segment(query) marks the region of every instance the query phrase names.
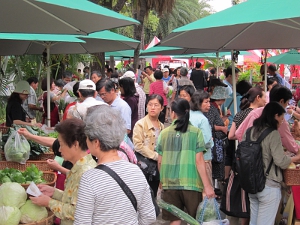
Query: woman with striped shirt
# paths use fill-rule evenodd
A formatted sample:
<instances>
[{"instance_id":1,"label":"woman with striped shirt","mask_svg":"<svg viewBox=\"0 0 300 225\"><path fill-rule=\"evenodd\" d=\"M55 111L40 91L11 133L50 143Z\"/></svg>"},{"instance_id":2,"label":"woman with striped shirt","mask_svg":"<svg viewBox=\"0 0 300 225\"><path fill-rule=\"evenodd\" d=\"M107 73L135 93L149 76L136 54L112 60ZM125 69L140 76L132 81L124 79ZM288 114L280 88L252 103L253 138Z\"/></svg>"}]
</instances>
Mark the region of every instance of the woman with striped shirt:
<instances>
[{"instance_id":1,"label":"woman with striped shirt","mask_svg":"<svg viewBox=\"0 0 300 225\"><path fill-rule=\"evenodd\" d=\"M117 151L126 133L126 129L125 124L119 112L114 110L110 107L105 105L89 107L85 121L86 125L85 130L87 144L91 154L98 158L98 165L104 165L112 170L119 176L132 192L137 202L137 211L130 200L116 181L105 171L96 168L84 173L80 181L78 193L78 199L76 207L74 225L111 224L152 224L156 219L156 215L150 192L149 186L142 172L138 166L125 161L120 158Z\"/></svg>"}]
</instances>

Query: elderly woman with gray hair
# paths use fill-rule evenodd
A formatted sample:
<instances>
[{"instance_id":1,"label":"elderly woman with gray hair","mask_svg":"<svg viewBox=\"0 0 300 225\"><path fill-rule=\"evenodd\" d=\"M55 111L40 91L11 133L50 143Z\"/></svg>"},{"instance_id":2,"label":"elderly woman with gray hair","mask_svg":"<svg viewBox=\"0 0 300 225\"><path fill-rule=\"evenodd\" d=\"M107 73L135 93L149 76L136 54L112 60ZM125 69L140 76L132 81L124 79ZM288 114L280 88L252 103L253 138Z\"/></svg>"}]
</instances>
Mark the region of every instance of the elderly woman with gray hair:
<instances>
[{"instance_id":1,"label":"elderly woman with gray hair","mask_svg":"<svg viewBox=\"0 0 300 225\"><path fill-rule=\"evenodd\" d=\"M108 106L102 105L89 108L87 114L85 121L86 125L85 129L85 133L87 137L87 144L91 154L98 158L98 166L83 175L80 182L78 194L78 201L75 214L75 225L90 224L152 224L156 219L155 209L152 200L149 186L142 172L138 166L125 161L120 158L117 151L126 133L125 123L118 111L114 110ZM116 173L131 191L136 200L136 209L131 201L114 178L108 172Z\"/></svg>"}]
</instances>

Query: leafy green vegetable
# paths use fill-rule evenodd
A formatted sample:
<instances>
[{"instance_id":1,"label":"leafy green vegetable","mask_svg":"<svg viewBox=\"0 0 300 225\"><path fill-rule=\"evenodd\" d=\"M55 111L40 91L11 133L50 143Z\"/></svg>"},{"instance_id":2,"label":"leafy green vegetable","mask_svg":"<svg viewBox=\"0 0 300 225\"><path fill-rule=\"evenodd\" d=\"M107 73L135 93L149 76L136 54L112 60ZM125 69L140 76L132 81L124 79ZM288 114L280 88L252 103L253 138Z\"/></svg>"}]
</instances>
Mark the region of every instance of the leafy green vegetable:
<instances>
[{"instance_id":1,"label":"leafy green vegetable","mask_svg":"<svg viewBox=\"0 0 300 225\"><path fill-rule=\"evenodd\" d=\"M2 206L0 208L0 225L18 225L21 218L21 212L18 207Z\"/></svg>"},{"instance_id":2,"label":"leafy green vegetable","mask_svg":"<svg viewBox=\"0 0 300 225\"><path fill-rule=\"evenodd\" d=\"M38 184L41 183L45 183L45 180L41 177L43 176L43 172L38 169L33 163L29 168L28 166L24 172L22 172L16 169L10 168L6 168L2 170L0 170L0 183L15 182L22 184L31 183L29 182L33 181Z\"/></svg>"},{"instance_id":3,"label":"leafy green vegetable","mask_svg":"<svg viewBox=\"0 0 300 225\"><path fill-rule=\"evenodd\" d=\"M20 184L13 182L9 182L2 184L0 187L0 206L8 206L21 208L20 207L25 204L27 198L27 194L25 190Z\"/></svg>"},{"instance_id":4,"label":"leafy green vegetable","mask_svg":"<svg viewBox=\"0 0 300 225\"><path fill-rule=\"evenodd\" d=\"M21 221L19 222L27 224L28 223L33 223L44 219L48 217L48 213L46 208L45 207L41 207L34 204L33 204L31 200L27 200L25 204L20 208L21 214L22 212Z\"/></svg>"},{"instance_id":5,"label":"leafy green vegetable","mask_svg":"<svg viewBox=\"0 0 300 225\"><path fill-rule=\"evenodd\" d=\"M54 131L56 132L49 133L48 136L54 138L56 138L57 140L58 136L58 132Z\"/></svg>"}]
</instances>

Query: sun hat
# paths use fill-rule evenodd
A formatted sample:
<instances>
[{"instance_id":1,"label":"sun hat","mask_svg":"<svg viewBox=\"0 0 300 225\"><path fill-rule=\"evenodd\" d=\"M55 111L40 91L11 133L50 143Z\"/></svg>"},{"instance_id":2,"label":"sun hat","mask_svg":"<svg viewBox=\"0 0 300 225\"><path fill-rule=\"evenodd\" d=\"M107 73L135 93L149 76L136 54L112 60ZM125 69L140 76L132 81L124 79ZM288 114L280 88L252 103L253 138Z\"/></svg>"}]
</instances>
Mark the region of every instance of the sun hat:
<instances>
[{"instance_id":1,"label":"sun hat","mask_svg":"<svg viewBox=\"0 0 300 225\"><path fill-rule=\"evenodd\" d=\"M92 81L88 79L84 79L86 80L80 81L78 90L94 90L95 92L96 88L95 83Z\"/></svg>"},{"instance_id":2,"label":"sun hat","mask_svg":"<svg viewBox=\"0 0 300 225\"><path fill-rule=\"evenodd\" d=\"M14 91L13 91L14 93L25 94L30 94L30 86L28 82L23 80L19 81L16 85L16 87Z\"/></svg>"},{"instance_id":3,"label":"sun hat","mask_svg":"<svg viewBox=\"0 0 300 225\"><path fill-rule=\"evenodd\" d=\"M169 69L168 68L164 68L163 67L162 72L169 72Z\"/></svg>"},{"instance_id":4,"label":"sun hat","mask_svg":"<svg viewBox=\"0 0 300 225\"><path fill-rule=\"evenodd\" d=\"M128 71L124 73L123 76L120 77L120 79L122 79L128 77L134 80L136 79L134 72L130 71Z\"/></svg>"},{"instance_id":5,"label":"sun hat","mask_svg":"<svg viewBox=\"0 0 300 225\"><path fill-rule=\"evenodd\" d=\"M213 91L213 94L209 97L212 99L218 100L223 99L229 98L229 96L226 90L226 87L218 86L216 86Z\"/></svg>"}]
</instances>

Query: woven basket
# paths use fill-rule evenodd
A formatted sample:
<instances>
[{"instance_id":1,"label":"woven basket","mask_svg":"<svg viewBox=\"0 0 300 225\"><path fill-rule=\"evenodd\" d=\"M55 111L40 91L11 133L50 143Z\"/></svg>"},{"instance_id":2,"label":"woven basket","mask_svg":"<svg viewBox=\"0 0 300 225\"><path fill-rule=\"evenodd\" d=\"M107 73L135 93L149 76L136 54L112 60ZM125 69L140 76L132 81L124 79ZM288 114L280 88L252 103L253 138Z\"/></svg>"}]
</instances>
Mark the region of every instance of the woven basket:
<instances>
[{"instance_id":1,"label":"woven basket","mask_svg":"<svg viewBox=\"0 0 300 225\"><path fill-rule=\"evenodd\" d=\"M43 176L41 177L47 182L42 184L45 184L51 186L53 186L54 188L57 178L57 177L56 173L52 172L43 172ZM21 184L21 186L25 188L26 190L30 184ZM0 185L1 187L1 182Z\"/></svg>"},{"instance_id":2,"label":"woven basket","mask_svg":"<svg viewBox=\"0 0 300 225\"><path fill-rule=\"evenodd\" d=\"M0 127L0 132L1 130L2 134L6 134L9 130L9 127L1 126Z\"/></svg>"},{"instance_id":3,"label":"woven basket","mask_svg":"<svg viewBox=\"0 0 300 225\"><path fill-rule=\"evenodd\" d=\"M17 169L21 171L27 170L25 169L33 164L41 171L53 171L50 167L46 161L27 161L26 164L21 164L16 162L4 161L0 161L0 170L7 168L12 168Z\"/></svg>"},{"instance_id":4,"label":"woven basket","mask_svg":"<svg viewBox=\"0 0 300 225\"><path fill-rule=\"evenodd\" d=\"M39 161L46 161L48 159L54 159L55 157L54 153L53 152L49 152L47 153L41 153L41 154L36 156L30 155L29 160L37 161L41 160ZM2 161L5 161L6 159L4 152L5 151L0 151L1 155Z\"/></svg>"},{"instance_id":5,"label":"woven basket","mask_svg":"<svg viewBox=\"0 0 300 225\"><path fill-rule=\"evenodd\" d=\"M51 186L53 186L54 188L57 178L57 177L56 173L52 172L43 172L43 176L41 177L47 182L42 184L45 184ZM21 184L21 186L25 188L26 190L30 184Z\"/></svg>"},{"instance_id":6,"label":"woven basket","mask_svg":"<svg viewBox=\"0 0 300 225\"><path fill-rule=\"evenodd\" d=\"M53 225L54 219L54 215L52 211L48 210L48 217L40 221L32 223L22 224L21 223L18 225Z\"/></svg>"},{"instance_id":7,"label":"woven basket","mask_svg":"<svg viewBox=\"0 0 300 225\"><path fill-rule=\"evenodd\" d=\"M289 186L300 185L300 169L287 169L283 171L284 179L286 185Z\"/></svg>"}]
</instances>

